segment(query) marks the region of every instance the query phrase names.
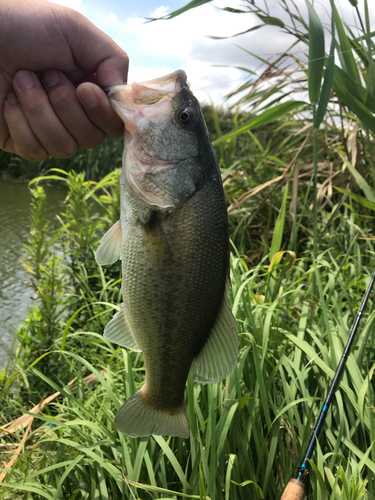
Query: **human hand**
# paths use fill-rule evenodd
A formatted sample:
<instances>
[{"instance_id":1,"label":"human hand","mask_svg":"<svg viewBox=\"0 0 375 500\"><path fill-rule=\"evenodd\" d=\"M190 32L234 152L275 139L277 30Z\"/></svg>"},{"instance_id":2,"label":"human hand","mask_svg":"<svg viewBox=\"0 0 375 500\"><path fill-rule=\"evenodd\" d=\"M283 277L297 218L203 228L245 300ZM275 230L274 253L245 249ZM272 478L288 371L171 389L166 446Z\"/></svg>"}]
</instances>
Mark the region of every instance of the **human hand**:
<instances>
[{"instance_id":1,"label":"human hand","mask_svg":"<svg viewBox=\"0 0 375 500\"><path fill-rule=\"evenodd\" d=\"M115 42L96 27L82 15L74 10L41 0L0 0L0 148L33 161L41 161L50 155L61 158L68 158L74 154L78 146L94 148L100 145L106 134L119 138L123 132L123 124L113 110L102 87L126 83L128 64L128 56Z\"/></svg>"}]
</instances>

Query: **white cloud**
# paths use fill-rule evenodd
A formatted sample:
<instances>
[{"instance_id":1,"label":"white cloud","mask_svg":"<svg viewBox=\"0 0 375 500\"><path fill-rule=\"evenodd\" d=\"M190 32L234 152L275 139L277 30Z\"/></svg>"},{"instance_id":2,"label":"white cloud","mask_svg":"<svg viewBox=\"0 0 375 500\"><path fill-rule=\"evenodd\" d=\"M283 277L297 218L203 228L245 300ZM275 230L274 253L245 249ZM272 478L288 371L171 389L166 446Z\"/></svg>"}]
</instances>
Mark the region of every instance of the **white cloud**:
<instances>
[{"instance_id":1,"label":"white cloud","mask_svg":"<svg viewBox=\"0 0 375 500\"><path fill-rule=\"evenodd\" d=\"M193 90L200 89L199 99L220 101L226 93L240 85L239 78L248 76L232 66L240 66L258 71L260 64L259 60L249 54L251 52L266 59L272 58L285 52L296 39L276 26L268 26L237 37L224 40L212 40L206 36L228 37L263 23L254 14L232 14L221 9L229 4L234 8L246 8L241 0L216 0L189 11L173 19L147 23L139 16L125 16L120 3L112 4L103 17L103 10L87 9L85 13L90 20L109 35L128 53L130 61L129 82L152 79L180 68L186 71ZM290 18L278 0L259 0L259 4L269 9L269 15L283 19L287 24L291 24ZM330 0L315 1L314 6L325 27L330 28ZM347 0L336 0L335 3L342 18L353 26L355 11ZM162 17L176 8L174 0L169 0L168 5L162 5L148 13L148 17ZM76 8L82 12L88 0L56 0L61 4ZM305 0L294 0L304 19L308 19ZM301 43L293 48L293 53L301 57L308 47ZM327 30L326 50L329 50L330 37ZM370 14L373 26L375 22L375 9ZM228 66L227 68L214 67L215 65ZM291 64L290 58L286 64Z\"/></svg>"},{"instance_id":2,"label":"white cloud","mask_svg":"<svg viewBox=\"0 0 375 500\"><path fill-rule=\"evenodd\" d=\"M160 18L166 15L169 11L170 10L169 7L165 6L161 6L154 10L154 11L151 15L152 18Z\"/></svg>"},{"instance_id":3,"label":"white cloud","mask_svg":"<svg viewBox=\"0 0 375 500\"><path fill-rule=\"evenodd\" d=\"M218 68L213 65L230 65L244 63L243 52L230 41L221 41L211 40L206 36L230 36L249 27L249 22L254 23L250 16L235 16L218 9L213 5L207 4L197 9L194 9L174 19L145 23L143 18L135 17L123 18L111 11L105 18L96 18L94 21L101 29L109 34L128 53L130 60L129 82L151 79L176 70L180 68L186 70L192 90L199 89L198 99L208 101L221 101L224 95L238 85L242 72L234 68ZM172 10L166 6L162 6L150 13L149 17L157 18L163 16ZM150 61L149 67L146 61Z\"/></svg>"}]
</instances>

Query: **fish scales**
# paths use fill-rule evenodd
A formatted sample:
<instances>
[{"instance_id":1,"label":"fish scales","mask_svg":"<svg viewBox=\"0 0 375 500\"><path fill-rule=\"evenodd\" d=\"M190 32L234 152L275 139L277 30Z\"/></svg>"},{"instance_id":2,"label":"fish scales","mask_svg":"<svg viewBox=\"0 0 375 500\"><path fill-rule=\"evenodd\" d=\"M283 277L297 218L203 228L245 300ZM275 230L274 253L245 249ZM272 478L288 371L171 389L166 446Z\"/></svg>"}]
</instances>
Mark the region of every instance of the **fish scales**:
<instances>
[{"instance_id":1,"label":"fish scales","mask_svg":"<svg viewBox=\"0 0 375 500\"><path fill-rule=\"evenodd\" d=\"M227 213L220 173L198 102L187 87L184 73L179 71L166 77L140 85L115 87L109 93L109 98L126 125L123 167L121 175L121 220L106 233L96 254L98 263L107 264L122 258L122 283L123 307L106 327L104 337L126 347L142 351L146 373L144 386L125 403L116 416L115 423L119 430L131 436L157 434L189 437L189 429L183 394L189 370L197 383L216 383L229 374L236 364L238 353L237 327L226 298L229 247Z\"/></svg>"},{"instance_id":2,"label":"fish scales","mask_svg":"<svg viewBox=\"0 0 375 500\"><path fill-rule=\"evenodd\" d=\"M226 277L227 235L226 211L221 202L219 182L214 180L177 210L160 218L159 224L171 251L170 257L157 263L150 256L148 248L143 244L144 236L140 223L132 237L124 244L123 265L123 296L135 337L144 355L147 391L153 404L158 407L172 408L182 400L187 375L192 361L202 348L212 328L223 298Z\"/></svg>"}]
</instances>

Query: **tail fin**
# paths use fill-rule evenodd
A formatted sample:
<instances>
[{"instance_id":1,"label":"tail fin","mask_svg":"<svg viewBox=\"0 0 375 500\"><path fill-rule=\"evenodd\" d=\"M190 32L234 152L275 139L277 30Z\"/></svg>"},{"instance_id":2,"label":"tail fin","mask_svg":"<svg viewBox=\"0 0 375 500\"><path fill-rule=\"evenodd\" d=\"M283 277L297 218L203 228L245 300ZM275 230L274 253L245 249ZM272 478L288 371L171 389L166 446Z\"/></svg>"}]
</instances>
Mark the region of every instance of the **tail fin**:
<instances>
[{"instance_id":1,"label":"tail fin","mask_svg":"<svg viewBox=\"0 0 375 500\"><path fill-rule=\"evenodd\" d=\"M146 402L142 388L126 401L117 414L115 418L115 426L121 432L132 437L146 436L151 434L167 436L176 436L185 438L189 438L190 430L185 401L181 407L172 412L158 409Z\"/></svg>"}]
</instances>

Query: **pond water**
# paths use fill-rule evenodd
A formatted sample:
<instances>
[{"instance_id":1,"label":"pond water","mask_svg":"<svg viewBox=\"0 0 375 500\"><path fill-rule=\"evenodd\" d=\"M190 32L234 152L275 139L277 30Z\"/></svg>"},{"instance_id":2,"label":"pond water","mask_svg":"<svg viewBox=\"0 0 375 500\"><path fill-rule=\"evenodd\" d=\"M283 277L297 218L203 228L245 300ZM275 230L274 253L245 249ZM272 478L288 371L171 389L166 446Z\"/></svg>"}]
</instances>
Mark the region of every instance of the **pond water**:
<instances>
[{"instance_id":1,"label":"pond water","mask_svg":"<svg viewBox=\"0 0 375 500\"><path fill-rule=\"evenodd\" d=\"M22 183L0 179L0 369L5 366L14 339L14 335L20 320L26 319L27 306L32 302L33 290L26 286L27 276L23 268L22 261L25 255L23 245L27 242L30 226L30 195L27 183ZM46 187L46 207L49 220L55 220L55 215L61 212L63 208L63 202L66 195L66 191L57 187Z\"/></svg>"}]
</instances>

